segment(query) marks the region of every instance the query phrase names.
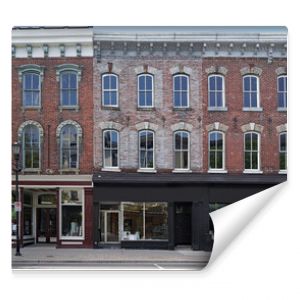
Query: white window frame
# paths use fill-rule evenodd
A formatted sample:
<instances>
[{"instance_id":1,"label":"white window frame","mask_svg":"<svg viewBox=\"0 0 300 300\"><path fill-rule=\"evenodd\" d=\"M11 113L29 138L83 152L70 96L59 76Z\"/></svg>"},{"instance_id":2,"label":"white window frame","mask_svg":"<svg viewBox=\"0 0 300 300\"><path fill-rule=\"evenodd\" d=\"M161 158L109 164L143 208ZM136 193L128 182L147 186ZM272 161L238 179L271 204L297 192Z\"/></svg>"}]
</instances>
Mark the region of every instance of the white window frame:
<instances>
[{"instance_id":1,"label":"white window frame","mask_svg":"<svg viewBox=\"0 0 300 300\"><path fill-rule=\"evenodd\" d=\"M41 76L40 72L32 70L27 70L29 71L24 71L22 74L22 106L24 109L37 108L41 108ZM25 86L24 88L25 83L25 79L24 77L29 74L38 76L39 80L39 85L38 90L32 90L32 89L29 91L37 91L39 92L38 105L25 105Z\"/></svg>"},{"instance_id":2,"label":"white window frame","mask_svg":"<svg viewBox=\"0 0 300 300\"><path fill-rule=\"evenodd\" d=\"M262 111L262 109L260 105L260 80L259 76L251 74L248 74L243 76L243 111ZM254 78L256 79L257 87L256 94L257 92L257 105L256 107L252 107L251 104L251 96L250 99L250 103L249 101L250 106L248 107L245 106L244 100L244 96L246 91L245 92L245 87L244 80L247 78ZM254 91L251 88L251 79L250 81L250 90L246 92L248 93L249 91L250 93Z\"/></svg>"},{"instance_id":3,"label":"white window frame","mask_svg":"<svg viewBox=\"0 0 300 300\"><path fill-rule=\"evenodd\" d=\"M279 134L279 169L280 167L280 155L281 153L285 153L285 161L286 169L281 169L280 168L279 173L284 174L288 173L287 172L287 133L286 131ZM281 136L284 135L286 136L286 149L285 151L281 150Z\"/></svg>"},{"instance_id":4,"label":"white window frame","mask_svg":"<svg viewBox=\"0 0 300 300\"><path fill-rule=\"evenodd\" d=\"M61 128L59 136L60 157L60 170L63 171L70 171L79 170L79 160L80 162L79 149L80 145L79 144L79 135L78 128L73 124L66 124ZM63 167L62 154L62 131L65 126L72 126L75 128L77 137L77 150L76 148L77 153L77 157L76 168L65 168Z\"/></svg>"},{"instance_id":5,"label":"white window frame","mask_svg":"<svg viewBox=\"0 0 300 300\"><path fill-rule=\"evenodd\" d=\"M208 76L208 109L211 110L222 110L226 109L225 88L225 78L223 75L219 74L212 74ZM211 106L210 103L210 91L211 93L210 86L210 79L213 77L218 77L222 79L222 105L220 106ZM214 92L218 91L218 92L220 91L215 89Z\"/></svg>"},{"instance_id":6,"label":"white window frame","mask_svg":"<svg viewBox=\"0 0 300 300\"><path fill-rule=\"evenodd\" d=\"M173 137L173 144L174 162L174 168L173 172L190 172L190 161L191 149L190 145L191 141L190 136L190 132L189 132L185 130L178 130L174 132ZM188 151L187 149L188 157L188 164L187 168L176 168L176 152L182 152L182 151L186 152L186 150L179 149L176 149L176 134L181 133L183 133L182 132L187 134L188 138ZM181 143L182 145L182 140Z\"/></svg>"},{"instance_id":7,"label":"white window frame","mask_svg":"<svg viewBox=\"0 0 300 300\"><path fill-rule=\"evenodd\" d=\"M208 134L208 172L212 172L210 173L217 172L215 173L221 172L219 173L226 171L225 166L226 165L225 158L226 157L225 154L225 136L224 132L219 131L217 130L213 130L215 131L210 131ZM221 134L222 138L222 146L223 144L222 151L222 168L211 168L210 165L210 137L212 133L216 133ZM219 151L214 151L217 152Z\"/></svg>"},{"instance_id":8,"label":"white window frame","mask_svg":"<svg viewBox=\"0 0 300 300\"><path fill-rule=\"evenodd\" d=\"M259 132L253 131L248 131L244 133L244 149L243 153L244 169L243 173L263 173L261 170L261 135ZM247 169L246 170L245 165L246 141L246 135L249 134L256 134L258 138L258 143L257 141L258 146L257 155L257 169ZM251 149L252 147L252 137L251 139ZM252 152L254 150L251 150L251 154ZM252 157L251 155L251 159L252 161ZM248 149L247 151L249 151ZM252 166L252 163L251 164Z\"/></svg>"},{"instance_id":9,"label":"white window frame","mask_svg":"<svg viewBox=\"0 0 300 300\"><path fill-rule=\"evenodd\" d=\"M174 75L173 76L173 107L176 108L188 108L190 107L189 90L189 79L190 79L188 75L186 74L176 74ZM178 77L183 77L187 78L187 90L176 90L176 92L187 92L187 105L185 106L179 105L181 106L176 106L175 103L175 78L177 78Z\"/></svg>"},{"instance_id":10,"label":"white window frame","mask_svg":"<svg viewBox=\"0 0 300 300\"><path fill-rule=\"evenodd\" d=\"M22 167L24 171L40 171L41 169L41 137L40 130L36 125L32 124L27 124L22 130ZM37 168L25 168L25 134L25 130L28 126L32 126L36 127L37 131L38 131L39 145L39 167Z\"/></svg>"},{"instance_id":11,"label":"white window frame","mask_svg":"<svg viewBox=\"0 0 300 300\"><path fill-rule=\"evenodd\" d=\"M141 172L145 172L149 171L151 172L155 172L156 167L155 166L156 161L155 158L155 132L152 130L147 129L143 129L138 132L138 140L139 158L138 156L139 161L138 163L139 167L138 171ZM147 132L148 135L148 132L152 133L153 137L153 166L152 168L146 167L141 167L141 150L140 146L141 140L141 133L143 132ZM148 150L146 147L146 152L147 154ZM147 138L147 135L146 136ZM147 142L146 143L147 145Z\"/></svg>"},{"instance_id":12,"label":"white window frame","mask_svg":"<svg viewBox=\"0 0 300 300\"><path fill-rule=\"evenodd\" d=\"M79 104L79 103L78 94L79 96L78 89L79 88L78 81L78 71L74 70L66 69L60 72L60 107L65 108L78 108ZM76 104L69 105L63 104L62 99L63 98L62 93L63 89L62 88L62 77L67 74L74 74L76 77ZM69 87L68 90L70 90Z\"/></svg>"},{"instance_id":13,"label":"white window frame","mask_svg":"<svg viewBox=\"0 0 300 300\"><path fill-rule=\"evenodd\" d=\"M153 108L154 106L154 76L152 74L148 73L141 73L143 74L139 74L137 77L138 84L136 85L138 86L137 93L138 104L138 108ZM142 77L146 77L144 78L150 77L152 82L151 99L151 101L152 105L140 105L140 91L141 93L140 86L140 78ZM147 90L146 86L146 82L145 85L145 90L141 90L144 92L148 92L151 90Z\"/></svg>"},{"instance_id":14,"label":"white window frame","mask_svg":"<svg viewBox=\"0 0 300 300\"><path fill-rule=\"evenodd\" d=\"M102 170L120 170L120 163L119 159L120 155L119 148L119 131L118 131L114 129L105 129L104 131L103 129L102 140L102 144L103 162L103 166ZM108 132L116 132L117 134L117 164L119 165L115 166L106 166L105 163L105 150L112 150L112 148L105 148L105 133Z\"/></svg>"},{"instance_id":15,"label":"white window frame","mask_svg":"<svg viewBox=\"0 0 300 300\"><path fill-rule=\"evenodd\" d=\"M279 111L286 111L287 109L287 75L285 74L283 75L281 75L277 77L277 107ZM280 78L286 78L286 81L285 88L284 92L280 91L279 90L279 82ZM281 107L279 105L279 96L278 98L279 92L285 94L285 106Z\"/></svg>"},{"instance_id":16,"label":"white window frame","mask_svg":"<svg viewBox=\"0 0 300 300\"><path fill-rule=\"evenodd\" d=\"M107 73L102 75L102 106L105 107L119 107L119 76L113 73ZM116 92L116 105L109 104L105 104L104 101L104 92ZM112 76L116 78L116 89L105 89L104 86L104 79L105 77L109 77Z\"/></svg>"},{"instance_id":17,"label":"white window frame","mask_svg":"<svg viewBox=\"0 0 300 300\"><path fill-rule=\"evenodd\" d=\"M72 188L66 187L68 188L60 188L59 191L59 236L60 240L85 240L85 195L84 188L78 189L80 188ZM82 236L63 236L62 233L62 207L65 206L81 206L82 208ZM83 204L63 204L62 201L62 191L77 191L79 196L81 193L82 203Z\"/></svg>"}]
</instances>

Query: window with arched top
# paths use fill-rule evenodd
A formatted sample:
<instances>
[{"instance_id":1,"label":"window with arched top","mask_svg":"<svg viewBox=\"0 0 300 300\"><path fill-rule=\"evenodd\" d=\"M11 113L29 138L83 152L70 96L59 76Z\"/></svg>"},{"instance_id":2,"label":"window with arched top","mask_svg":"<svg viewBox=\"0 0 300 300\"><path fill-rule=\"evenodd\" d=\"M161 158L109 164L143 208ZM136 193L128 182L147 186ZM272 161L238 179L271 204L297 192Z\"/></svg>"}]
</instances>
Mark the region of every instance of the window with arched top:
<instances>
[{"instance_id":1,"label":"window with arched top","mask_svg":"<svg viewBox=\"0 0 300 300\"><path fill-rule=\"evenodd\" d=\"M103 133L103 167L106 168L118 168L119 166L119 132L115 130L104 130Z\"/></svg>"},{"instance_id":2,"label":"window with arched top","mask_svg":"<svg viewBox=\"0 0 300 300\"><path fill-rule=\"evenodd\" d=\"M287 134L288 133L284 132L279 135L279 167L280 171L286 171L287 169Z\"/></svg>"},{"instance_id":3,"label":"window with arched top","mask_svg":"<svg viewBox=\"0 0 300 300\"><path fill-rule=\"evenodd\" d=\"M141 107L150 108L154 106L153 101L153 75L149 74L141 74L139 75L138 76L138 106Z\"/></svg>"},{"instance_id":4,"label":"window with arched top","mask_svg":"<svg viewBox=\"0 0 300 300\"><path fill-rule=\"evenodd\" d=\"M139 132L139 168L142 169L153 169L155 168L154 147L154 132L150 130L142 130L140 131Z\"/></svg>"},{"instance_id":5,"label":"window with arched top","mask_svg":"<svg viewBox=\"0 0 300 300\"><path fill-rule=\"evenodd\" d=\"M23 129L22 136L22 140L23 160L22 158L23 165L23 169L40 169L40 134L39 129L36 125L28 124L30 125L26 125Z\"/></svg>"},{"instance_id":6,"label":"window with arched top","mask_svg":"<svg viewBox=\"0 0 300 300\"><path fill-rule=\"evenodd\" d=\"M102 77L102 104L103 106L112 107L117 107L118 105L118 76L114 74L103 74Z\"/></svg>"},{"instance_id":7,"label":"window with arched top","mask_svg":"<svg viewBox=\"0 0 300 300\"><path fill-rule=\"evenodd\" d=\"M259 77L252 75L245 75L243 78L243 108L247 109L258 108L260 107L259 90Z\"/></svg>"},{"instance_id":8,"label":"window with arched top","mask_svg":"<svg viewBox=\"0 0 300 300\"><path fill-rule=\"evenodd\" d=\"M260 134L256 132L246 132L244 135L244 165L245 171L259 171L260 169Z\"/></svg>"},{"instance_id":9,"label":"window with arched top","mask_svg":"<svg viewBox=\"0 0 300 300\"><path fill-rule=\"evenodd\" d=\"M220 108L224 108L225 106L225 91L224 76L217 74L213 74L208 77L208 95L209 99L208 104L209 104L209 108L215 109Z\"/></svg>"},{"instance_id":10,"label":"window with arched top","mask_svg":"<svg viewBox=\"0 0 300 300\"><path fill-rule=\"evenodd\" d=\"M178 74L173 76L173 104L174 108L185 108L189 107L189 76L187 75L182 74Z\"/></svg>"},{"instance_id":11,"label":"window with arched top","mask_svg":"<svg viewBox=\"0 0 300 300\"><path fill-rule=\"evenodd\" d=\"M278 104L278 108L281 109L286 109L287 107L287 77L286 75L282 75L277 77L277 90Z\"/></svg>"},{"instance_id":12,"label":"window with arched top","mask_svg":"<svg viewBox=\"0 0 300 300\"><path fill-rule=\"evenodd\" d=\"M78 83L77 72L68 70L60 73L60 105L63 107L68 107L77 106L78 104Z\"/></svg>"},{"instance_id":13,"label":"window with arched top","mask_svg":"<svg viewBox=\"0 0 300 300\"><path fill-rule=\"evenodd\" d=\"M41 106L40 102L41 86L41 81L40 74L36 72L31 71L27 71L22 74L22 80L23 100L23 107L39 107Z\"/></svg>"},{"instance_id":14,"label":"window with arched top","mask_svg":"<svg viewBox=\"0 0 300 300\"><path fill-rule=\"evenodd\" d=\"M224 137L224 133L217 131L213 131L209 133L209 170L224 170L225 166L225 153L224 149L225 149Z\"/></svg>"},{"instance_id":15,"label":"window with arched top","mask_svg":"<svg viewBox=\"0 0 300 300\"><path fill-rule=\"evenodd\" d=\"M78 169L79 167L79 145L78 134L76 126L71 124L67 124L62 127L60 133L60 161L61 169Z\"/></svg>"},{"instance_id":16,"label":"window with arched top","mask_svg":"<svg viewBox=\"0 0 300 300\"><path fill-rule=\"evenodd\" d=\"M175 169L178 170L188 170L190 167L190 136L189 132L185 131L176 131L174 134L174 147L175 165Z\"/></svg>"}]
</instances>

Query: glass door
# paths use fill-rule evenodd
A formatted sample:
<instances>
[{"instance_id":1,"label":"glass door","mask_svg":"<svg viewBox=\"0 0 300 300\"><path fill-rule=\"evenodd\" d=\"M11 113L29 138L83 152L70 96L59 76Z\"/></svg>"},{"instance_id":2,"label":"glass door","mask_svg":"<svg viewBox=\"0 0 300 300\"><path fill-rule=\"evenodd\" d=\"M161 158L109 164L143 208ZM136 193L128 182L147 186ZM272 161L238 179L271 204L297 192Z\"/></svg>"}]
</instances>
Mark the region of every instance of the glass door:
<instances>
[{"instance_id":1,"label":"glass door","mask_svg":"<svg viewBox=\"0 0 300 300\"><path fill-rule=\"evenodd\" d=\"M37 208L37 242L40 243L49 243L56 242L56 208Z\"/></svg>"},{"instance_id":2,"label":"glass door","mask_svg":"<svg viewBox=\"0 0 300 300\"><path fill-rule=\"evenodd\" d=\"M101 238L101 242L110 243L120 242L119 241L119 211L102 211L104 210L100 211L100 220Z\"/></svg>"}]
</instances>

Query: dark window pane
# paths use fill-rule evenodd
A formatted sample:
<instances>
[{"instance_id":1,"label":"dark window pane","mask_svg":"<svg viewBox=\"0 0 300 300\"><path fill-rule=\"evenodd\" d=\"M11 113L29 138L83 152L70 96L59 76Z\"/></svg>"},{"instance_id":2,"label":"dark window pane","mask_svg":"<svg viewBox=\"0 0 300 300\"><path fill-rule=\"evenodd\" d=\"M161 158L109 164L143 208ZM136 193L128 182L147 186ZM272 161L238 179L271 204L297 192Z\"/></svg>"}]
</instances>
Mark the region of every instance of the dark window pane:
<instances>
[{"instance_id":1,"label":"dark window pane","mask_svg":"<svg viewBox=\"0 0 300 300\"><path fill-rule=\"evenodd\" d=\"M209 137L210 141L209 142L210 146L210 150L215 150L216 148L216 134L214 133L210 133Z\"/></svg>"},{"instance_id":2,"label":"dark window pane","mask_svg":"<svg viewBox=\"0 0 300 300\"><path fill-rule=\"evenodd\" d=\"M219 151L217 153L217 166L215 166L219 169L222 169L223 167L223 153Z\"/></svg>"},{"instance_id":3,"label":"dark window pane","mask_svg":"<svg viewBox=\"0 0 300 300\"><path fill-rule=\"evenodd\" d=\"M251 77L251 91L257 91L257 80L259 80L255 77Z\"/></svg>"},{"instance_id":4,"label":"dark window pane","mask_svg":"<svg viewBox=\"0 0 300 300\"><path fill-rule=\"evenodd\" d=\"M140 148L142 149L146 149L146 131L142 131L141 133L140 131Z\"/></svg>"},{"instance_id":5,"label":"dark window pane","mask_svg":"<svg viewBox=\"0 0 300 300\"><path fill-rule=\"evenodd\" d=\"M175 136L175 148L176 150L180 150L181 148L181 135L180 133L176 133Z\"/></svg>"},{"instance_id":6,"label":"dark window pane","mask_svg":"<svg viewBox=\"0 0 300 300\"><path fill-rule=\"evenodd\" d=\"M183 163L182 168L187 169L188 167L188 151L184 151L183 154Z\"/></svg>"},{"instance_id":7,"label":"dark window pane","mask_svg":"<svg viewBox=\"0 0 300 300\"><path fill-rule=\"evenodd\" d=\"M258 150L258 135L253 133L252 134L252 150Z\"/></svg>"},{"instance_id":8,"label":"dark window pane","mask_svg":"<svg viewBox=\"0 0 300 300\"><path fill-rule=\"evenodd\" d=\"M280 153L280 170L286 170L286 153Z\"/></svg>"},{"instance_id":9,"label":"dark window pane","mask_svg":"<svg viewBox=\"0 0 300 300\"><path fill-rule=\"evenodd\" d=\"M33 92L32 95L32 105L35 106L39 106L39 92Z\"/></svg>"},{"instance_id":10,"label":"dark window pane","mask_svg":"<svg viewBox=\"0 0 300 300\"><path fill-rule=\"evenodd\" d=\"M147 154L147 168L153 168L153 151L148 151Z\"/></svg>"},{"instance_id":11,"label":"dark window pane","mask_svg":"<svg viewBox=\"0 0 300 300\"><path fill-rule=\"evenodd\" d=\"M118 146L118 135L116 131L111 131L111 137L112 143L111 143L113 148L117 148Z\"/></svg>"},{"instance_id":12,"label":"dark window pane","mask_svg":"<svg viewBox=\"0 0 300 300\"><path fill-rule=\"evenodd\" d=\"M181 102L182 100L181 106L185 107L188 106L188 97L187 92L182 92L181 95Z\"/></svg>"},{"instance_id":13,"label":"dark window pane","mask_svg":"<svg viewBox=\"0 0 300 300\"><path fill-rule=\"evenodd\" d=\"M282 151L286 151L287 147L286 149L286 134L281 134L280 137L280 150Z\"/></svg>"},{"instance_id":14,"label":"dark window pane","mask_svg":"<svg viewBox=\"0 0 300 300\"><path fill-rule=\"evenodd\" d=\"M256 92L252 92L251 95L251 107L258 107L257 98L257 93Z\"/></svg>"},{"instance_id":15,"label":"dark window pane","mask_svg":"<svg viewBox=\"0 0 300 300\"><path fill-rule=\"evenodd\" d=\"M177 76L174 78L174 90L180 90L181 89L180 78L181 77Z\"/></svg>"},{"instance_id":16,"label":"dark window pane","mask_svg":"<svg viewBox=\"0 0 300 300\"><path fill-rule=\"evenodd\" d=\"M185 91L187 91L188 87L188 78L184 76L182 76L181 79L181 89Z\"/></svg>"},{"instance_id":17,"label":"dark window pane","mask_svg":"<svg viewBox=\"0 0 300 300\"><path fill-rule=\"evenodd\" d=\"M209 79L209 90L211 91L215 91L215 76L211 76Z\"/></svg>"},{"instance_id":18,"label":"dark window pane","mask_svg":"<svg viewBox=\"0 0 300 300\"><path fill-rule=\"evenodd\" d=\"M63 90L61 91L62 103L60 104L64 105L68 105L69 103L69 94L67 90Z\"/></svg>"},{"instance_id":19,"label":"dark window pane","mask_svg":"<svg viewBox=\"0 0 300 300\"><path fill-rule=\"evenodd\" d=\"M209 168L212 169L216 168L215 165L216 160L215 153L214 151L210 151L209 154Z\"/></svg>"},{"instance_id":20,"label":"dark window pane","mask_svg":"<svg viewBox=\"0 0 300 300\"><path fill-rule=\"evenodd\" d=\"M152 92L147 92L146 95L147 96L146 101L146 105L148 106L152 106Z\"/></svg>"},{"instance_id":21,"label":"dark window pane","mask_svg":"<svg viewBox=\"0 0 300 300\"><path fill-rule=\"evenodd\" d=\"M244 91L250 91L250 78L248 77L244 77Z\"/></svg>"},{"instance_id":22,"label":"dark window pane","mask_svg":"<svg viewBox=\"0 0 300 300\"><path fill-rule=\"evenodd\" d=\"M152 132L148 132L147 135L147 149L153 149L153 136L154 136Z\"/></svg>"},{"instance_id":23,"label":"dark window pane","mask_svg":"<svg viewBox=\"0 0 300 300\"><path fill-rule=\"evenodd\" d=\"M140 167L142 168L146 168L146 151L144 150L140 150Z\"/></svg>"},{"instance_id":24,"label":"dark window pane","mask_svg":"<svg viewBox=\"0 0 300 300\"><path fill-rule=\"evenodd\" d=\"M249 134L245 134L245 150L251 150L251 133L247 133Z\"/></svg>"},{"instance_id":25,"label":"dark window pane","mask_svg":"<svg viewBox=\"0 0 300 300\"><path fill-rule=\"evenodd\" d=\"M72 105L76 105L77 103L77 91L75 90L71 90L70 93L70 99L69 104Z\"/></svg>"},{"instance_id":26,"label":"dark window pane","mask_svg":"<svg viewBox=\"0 0 300 300\"><path fill-rule=\"evenodd\" d=\"M104 105L110 105L110 92L106 92L105 90L104 95L104 100L103 98Z\"/></svg>"},{"instance_id":27,"label":"dark window pane","mask_svg":"<svg viewBox=\"0 0 300 300\"><path fill-rule=\"evenodd\" d=\"M216 85L218 91L222 91L223 89L222 82L222 80L223 82L222 77L218 76L216 79L217 84Z\"/></svg>"},{"instance_id":28,"label":"dark window pane","mask_svg":"<svg viewBox=\"0 0 300 300\"><path fill-rule=\"evenodd\" d=\"M32 92L24 92L24 105L27 106L31 106L32 104Z\"/></svg>"},{"instance_id":29,"label":"dark window pane","mask_svg":"<svg viewBox=\"0 0 300 300\"><path fill-rule=\"evenodd\" d=\"M26 89L31 89L32 87L32 78L31 74L24 74L23 79L23 88Z\"/></svg>"},{"instance_id":30,"label":"dark window pane","mask_svg":"<svg viewBox=\"0 0 300 300\"><path fill-rule=\"evenodd\" d=\"M139 89L141 90L145 90L146 85L145 84L145 76L140 76L139 79Z\"/></svg>"},{"instance_id":31,"label":"dark window pane","mask_svg":"<svg viewBox=\"0 0 300 300\"><path fill-rule=\"evenodd\" d=\"M252 169L258 169L258 153L256 152L252 152Z\"/></svg>"},{"instance_id":32,"label":"dark window pane","mask_svg":"<svg viewBox=\"0 0 300 300\"><path fill-rule=\"evenodd\" d=\"M222 96L223 98L223 93L222 92L218 92L216 93L217 97L217 105L218 107L222 107L223 105Z\"/></svg>"},{"instance_id":33,"label":"dark window pane","mask_svg":"<svg viewBox=\"0 0 300 300\"><path fill-rule=\"evenodd\" d=\"M118 165L118 151L116 150L112 150L112 167L117 167Z\"/></svg>"},{"instance_id":34,"label":"dark window pane","mask_svg":"<svg viewBox=\"0 0 300 300\"><path fill-rule=\"evenodd\" d=\"M104 166L106 167L110 167L111 165L111 151L109 150L105 150L104 153Z\"/></svg>"},{"instance_id":35,"label":"dark window pane","mask_svg":"<svg viewBox=\"0 0 300 300\"><path fill-rule=\"evenodd\" d=\"M111 99L110 105L117 105L117 92L116 91L112 91L111 93L110 91L110 101Z\"/></svg>"},{"instance_id":36,"label":"dark window pane","mask_svg":"<svg viewBox=\"0 0 300 300\"><path fill-rule=\"evenodd\" d=\"M250 93L248 92L244 92L244 106L245 108L249 108L250 106Z\"/></svg>"},{"instance_id":37,"label":"dark window pane","mask_svg":"<svg viewBox=\"0 0 300 300\"><path fill-rule=\"evenodd\" d=\"M217 139L217 149L219 150L223 150L223 139L222 134L218 133L216 133Z\"/></svg>"},{"instance_id":38,"label":"dark window pane","mask_svg":"<svg viewBox=\"0 0 300 300\"><path fill-rule=\"evenodd\" d=\"M182 134L182 149L183 149L187 150L188 148L188 134L185 132L180 133Z\"/></svg>"},{"instance_id":39,"label":"dark window pane","mask_svg":"<svg viewBox=\"0 0 300 300\"><path fill-rule=\"evenodd\" d=\"M215 107L216 105L215 96L215 92L210 92L209 95L210 99L209 100L209 106L211 107Z\"/></svg>"},{"instance_id":40,"label":"dark window pane","mask_svg":"<svg viewBox=\"0 0 300 300\"><path fill-rule=\"evenodd\" d=\"M177 107L181 106L180 97L180 92L176 92L175 90L173 97L174 95L174 106Z\"/></svg>"},{"instance_id":41,"label":"dark window pane","mask_svg":"<svg viewBox=\"0 0 300 300\"><path fill-rule=\"evenodd\" d=\"M285 98L283 93L281 92L279 92L278 95L278 107L283 108L285 107Z\"/></svg>"},{"instance_id":42,"label":"dark window pane","mask_svg":"<svg viewBox=\"0 0 300 300\"><path fill-rule=\"evenodd\" d=\"M247 151L245 153L245 169L251 169L251 162L250 153L251 152Z\"/></svg>"},{"instance_id":43,"label":"dark window pane","mask_svg":"<svg viewBox=\"0 0 300 300\"><path fill-rule=\"evenodd\" d=\"M65 236L82 236L82 206L71 206L63 205L62 208L62 235Z\"/></svg>"},{"instance_id":44,"label":"dark window pane","mask_svg":"<svg viewBox=\"0 0 300 300\"><path fill-rule=\"evenodd\" d=\"M285 79L284 77L280 77L279 79L278 77L278 91L284 91L285 89Z\"/></svg>"},{"instance_id":45,"label":"dark window pane","mask_svg":"<svg viewBox=\"0 0 300 300\"><path fill-rule=\"evenodd\" d=\"M61 88L65 89L69 87L69 84L68 75L65 73L61 75Z\"/></svg>"},{"instance_id":46,"label":"dark window pane","mask_svg":"<svg viewBox=\"0 0 300 300\"><path fill-rule=\"evenodd\" d=\"M146 89L148 90L152 90L152 77L151 76L147 76L146 79Z\"/></svg>"},{"instance_id":47,"label":"dark window pane","mask_svg":"<svg viewBox=\"0 0 300 300\"><path fill-rule=\"evenodd\" d=\"M39 90L39 80L40 76L36 74L33 74L32 77L32 88L35 89Z\"/></svg>"},{"instance_id":48,"label":"dark window pane","mask_svg":"<svg viewBox=\"0 0 300 300\"><path fill-rule=\"evenodd\" d=\"M175 168L181 168L181 152L175 152Z\"/></svg>"},{"instance_id":49,"label":"dark window pane","mask_svg":"<svg viewBox=\"0 0 300 300\"><path fill-rule=\"evenodd\" d=\"M145 106L146 104L146 93L144 91L140 91L139 94L139 106Z\"/></svg>"},{"instance_id":50,"label":"dark window pane","mask_svg":"<svg viewBox=\"0 0 300 300\"><path fill-rule=\"evenodd\" d=\"M106 131L104 137L104 147L106 148L110 148L111 140L111 136L109 131Z\"/></svg>"},{"instance_id":51,"label":"dark window pane","mask_svg":"<svg viewBox=\"0 0 300 300\"><path fill-rule=\"evenodd\" d=\"M76 74L72 73L70 73L69 76L69 88L73 88L73 89L77 88L77 78Z\"/></svg>"},{"instance_id":52,"label":"dark window pane","mask_svg":"<svg viewBox=\"0 0 300 300\"><path fill-rule=\"evenodd\" d=\"M117 77L113 75L111 75L110 78L110 89L117 89Z\"/></svg>"},{"instance_id":53,"label":"dark window pane","mask_svg":"<svg viewBox=\"0 0 300 300\"><path fill-rule=\"evenodd\" d=\"M109 89L110 87L109 81L111 80L109 80L110 76L104 76L103 79L103 88L105 89Z\"/></svg>"}]
</instances>

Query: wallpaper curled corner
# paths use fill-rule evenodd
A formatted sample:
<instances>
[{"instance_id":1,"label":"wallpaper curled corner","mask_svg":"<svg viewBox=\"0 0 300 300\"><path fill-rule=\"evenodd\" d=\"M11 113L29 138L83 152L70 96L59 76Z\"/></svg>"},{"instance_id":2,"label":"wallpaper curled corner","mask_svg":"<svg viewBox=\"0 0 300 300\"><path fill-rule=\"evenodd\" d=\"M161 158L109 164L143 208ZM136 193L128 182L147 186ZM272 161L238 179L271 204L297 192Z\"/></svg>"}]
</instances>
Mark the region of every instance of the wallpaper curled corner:
<instances>
[{"instance_id":1,"label":"wallpaper curled corner","mask_svg":"<svg viewBox=\"0 0 300 300\"><path fill-rule=\"evenodd\" d=\"M230 205L210 213L211 218L214 226L214 243L210 259L207 266L213 263L226 248L234 239L253 219L271 200L275 194L279 192L284 186L287 183L285 182L275 186L253 195L246 198Z\"/></svg>"}]
</instances>

